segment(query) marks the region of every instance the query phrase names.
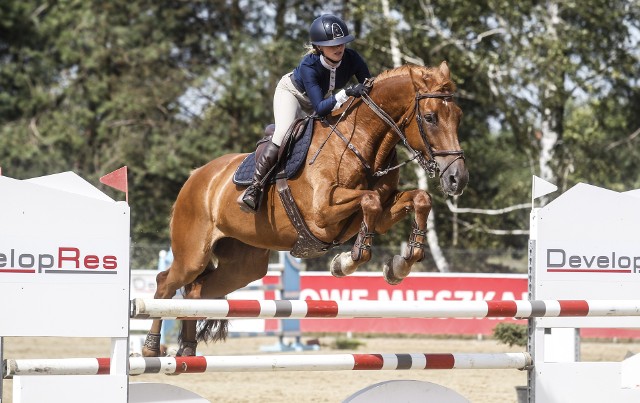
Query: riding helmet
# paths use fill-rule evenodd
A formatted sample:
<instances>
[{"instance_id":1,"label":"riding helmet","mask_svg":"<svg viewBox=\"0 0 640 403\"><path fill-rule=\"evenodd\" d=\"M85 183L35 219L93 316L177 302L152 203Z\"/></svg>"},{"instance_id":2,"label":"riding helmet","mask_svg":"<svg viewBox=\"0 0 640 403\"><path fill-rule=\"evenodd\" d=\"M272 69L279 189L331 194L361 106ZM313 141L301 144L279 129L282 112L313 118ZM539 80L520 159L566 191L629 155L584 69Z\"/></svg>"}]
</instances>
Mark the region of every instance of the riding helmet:
<instances>
[{"instance_id":1,"label":"riding helmet","mask_svg":"<svg viewBox=\"0 0 640 403\"><path fill-rule=\"evenodd\" d=\"M325 46L334 46L348 43L354 40L354 36L349 33L349 30L345 22L340 18L330 14L324 14L313 21L310 27L310 37L312 45Z\"/></svg>"}]
</instances>

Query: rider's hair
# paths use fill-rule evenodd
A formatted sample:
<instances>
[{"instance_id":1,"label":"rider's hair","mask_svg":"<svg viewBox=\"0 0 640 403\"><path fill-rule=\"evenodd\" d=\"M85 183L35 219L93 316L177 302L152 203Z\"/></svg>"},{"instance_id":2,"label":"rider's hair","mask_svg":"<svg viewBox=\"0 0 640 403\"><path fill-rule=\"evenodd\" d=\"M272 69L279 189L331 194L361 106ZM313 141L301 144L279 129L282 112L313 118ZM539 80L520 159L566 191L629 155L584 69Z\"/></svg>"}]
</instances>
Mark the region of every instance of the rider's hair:
<instances>
[{"instance_id":1,"label":"rider's hair","mask_svg":"<svg viewBox=\"0 0 640 403\"><path fill-rule=\"evenodd\" d=\"M304 55L315 54L319 55L321 53L319 49L316 45L314 45L311 43L307 43L304 47L306 51Z\"/></svg>"}]
</instances>

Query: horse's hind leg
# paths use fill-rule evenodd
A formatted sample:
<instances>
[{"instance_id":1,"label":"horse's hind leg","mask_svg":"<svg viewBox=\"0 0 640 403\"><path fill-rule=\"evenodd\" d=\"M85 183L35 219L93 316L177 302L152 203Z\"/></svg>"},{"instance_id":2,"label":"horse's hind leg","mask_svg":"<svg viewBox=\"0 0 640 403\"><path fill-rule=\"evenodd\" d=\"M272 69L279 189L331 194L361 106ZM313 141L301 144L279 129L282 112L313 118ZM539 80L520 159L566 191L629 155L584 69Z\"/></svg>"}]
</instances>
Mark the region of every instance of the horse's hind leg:
<instances>
[{"instance_id":1,"label":"horse's hind leg","mask_svg":"<svg viewBox=\"0 0 640 403\"><path fill-rule=\"evenodd\" d=\"M159 356L161 352L160 345L162 323L162 319L154 319L145 340L142 350L142 355L146 357L152 357ZM157 285L154 299L159 299L164 298L165 293L163 292L165 287L160 286L166 284L166 278L168 274L168 271L162 271L156 277L156 283ZM173 291L173 293L170 298L174 295L177 289Z\"/></svg>"},{"instance_id":2,"label":"horse's hind leg","mask_svg":"<svg viewBox=\"0 0 640 403\"><path fill-rule=\"evenodd\" d=\"M178 339L179 345L178 351L176 352L176 356L196 356L197 342L196 338L197 332L197 320L182 320L181 326L182 326ZM192 283L185 286L184 299L200 299L201 295L202 285L206 277L211 274L211 270L207 270L204 274L200 276Z\"/></svg>"},{"instance_id":3,"label":"horse's hind leg","mask_svg":"<svg viewBox=\"0 0 640 403\"><path fill-rule=\"evenodd\" d=\"M263 278L267 271L269 258L269 250L252 247L232 238L223 238L216 243L213 253L216 257L217 265L215 269L199 277L185 288L185 299L219 299L247 285L251 282ZM196 356L197 343L201 341L207 342L212 341L224 340L227 335L227 320L183 320L182 325L182 331L180 335L180 348L177 355L186 356Z\"/></svg>"},{"instance_id":4,"label":"horse's hind leg","mask_svg":"<svg viewBox=\"0 0 640 403\"><path fill-rule=\"evenodd\" d=\"M334 257L330 264L330 270L332 275L336 277L343 277L352 274L362 264L368 262L371 258L371 246L375 232L377 220L382 211L380 199L377 193L369 192L362 197L360 204L363 212L363 220L356 240L350 252L344 252L339 254Z\"/></svg>"},{"instance_id":5,"label":"horse's hind leg","mask_svg":"<svg viewBox=\"0 0 640 403\"><path fill-rule=\"evenodd\" d=\"M171 299L176 294L177 290L194 282L210 263L211 259L211 254L205 248L185 247L184 242L178 242L174 239L173 245L174 255L174 260L169 269L158 274L156 278L157 289L153 299ZM146 339L142 352L144 357L154 357L160 355L160 336L162 325L162 319L154 319ZM185 242L190 241L185 238Z\"/></svg>"},{"instance_id":6,"label":"horse's hind leg","mask_svg":"<svg viewBox=\"0 0 640 403\"><path fill-rule=\"evenodd\" d=\"M409 238L407 246L402 255L395 255L384 263L383 272L386 281L392 285L399 284L404 278L408 276L414 263L423 260L425 253L426 229L427 218L431 208L431 199L428 193L422 190L415 190L408 192L402 192L397 195L394 202L388 210L382 216L379 223L380 231L384 232L395 223L406 216L413 209L415 213L415 220L413 224L412 232Z\"/></svg>"},{"instance_id":7,"label":"horse's hind leg","mask_svg":"<svg viewBox=\"0 0 640 403\"><path fill-rule=\"evenodd\" d=\"M241 289L253 281L263 278L267 273L270 251L248 245L238 240L231 238L223 238L217 242L214 252L218 262L216 270L204 277L201 292L202 298L213 299L223 298L232 292Z\"/></svg>"}]
</instances>

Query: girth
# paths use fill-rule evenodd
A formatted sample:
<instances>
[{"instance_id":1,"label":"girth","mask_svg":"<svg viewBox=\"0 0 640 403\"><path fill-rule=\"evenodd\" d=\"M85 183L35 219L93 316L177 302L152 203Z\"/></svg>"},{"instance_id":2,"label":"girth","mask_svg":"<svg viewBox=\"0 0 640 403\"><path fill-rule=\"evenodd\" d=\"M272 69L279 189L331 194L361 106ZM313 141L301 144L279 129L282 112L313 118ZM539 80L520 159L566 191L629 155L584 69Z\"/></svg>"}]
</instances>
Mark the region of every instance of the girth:
<instances>
[{"instance_id":1,"label":"girth","mask_svg":"<svg viewBox=\"0 0 640 403\"><path fill-rule=\"evenodd\" d=\"M337 240L342 234L336 238L336 242L328 243L319 239L312 233L304 220L289 188L287 179L279 174L276 180L276 187L284 208L292 224L297 231L298 237L290 253L292 256L300 258L312 258L322 256L330 249L341 244Z\"/></svg>"}]
</instances>

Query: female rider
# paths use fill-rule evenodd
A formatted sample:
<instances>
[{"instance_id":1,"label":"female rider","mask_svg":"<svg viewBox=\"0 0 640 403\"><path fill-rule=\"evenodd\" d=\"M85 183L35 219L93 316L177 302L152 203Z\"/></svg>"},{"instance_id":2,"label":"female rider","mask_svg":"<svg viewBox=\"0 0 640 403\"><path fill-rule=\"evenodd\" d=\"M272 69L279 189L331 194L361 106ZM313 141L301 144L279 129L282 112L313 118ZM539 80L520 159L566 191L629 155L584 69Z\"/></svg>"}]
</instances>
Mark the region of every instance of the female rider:
<instances>
[{"instance_id":1,"label":"female rider","mask_svg":"<svg viewBox=\"0 0 640 403\"><path fill-rule=\"evenodd\" d=\"M310 49L295 69L283 76L276 87L273 103L274 107L275 129L274 135L261 154L256 156L255 170L252 182L243 195L241 206L244 211L254 213L258 210L268 173L277 162L279 148L287 131L295 119L314 113L322 118L338 108L351 96L360 97L366 90L362 82L371 76L367 64L355 50L345 48L346 43L353 41L354 37L343 20L331 14L325 14L315 19L309 29L311 44ZM360 84L350 86L334 93L334 90L344 87L354 75Z\"/></svg>"}]
</instances>

